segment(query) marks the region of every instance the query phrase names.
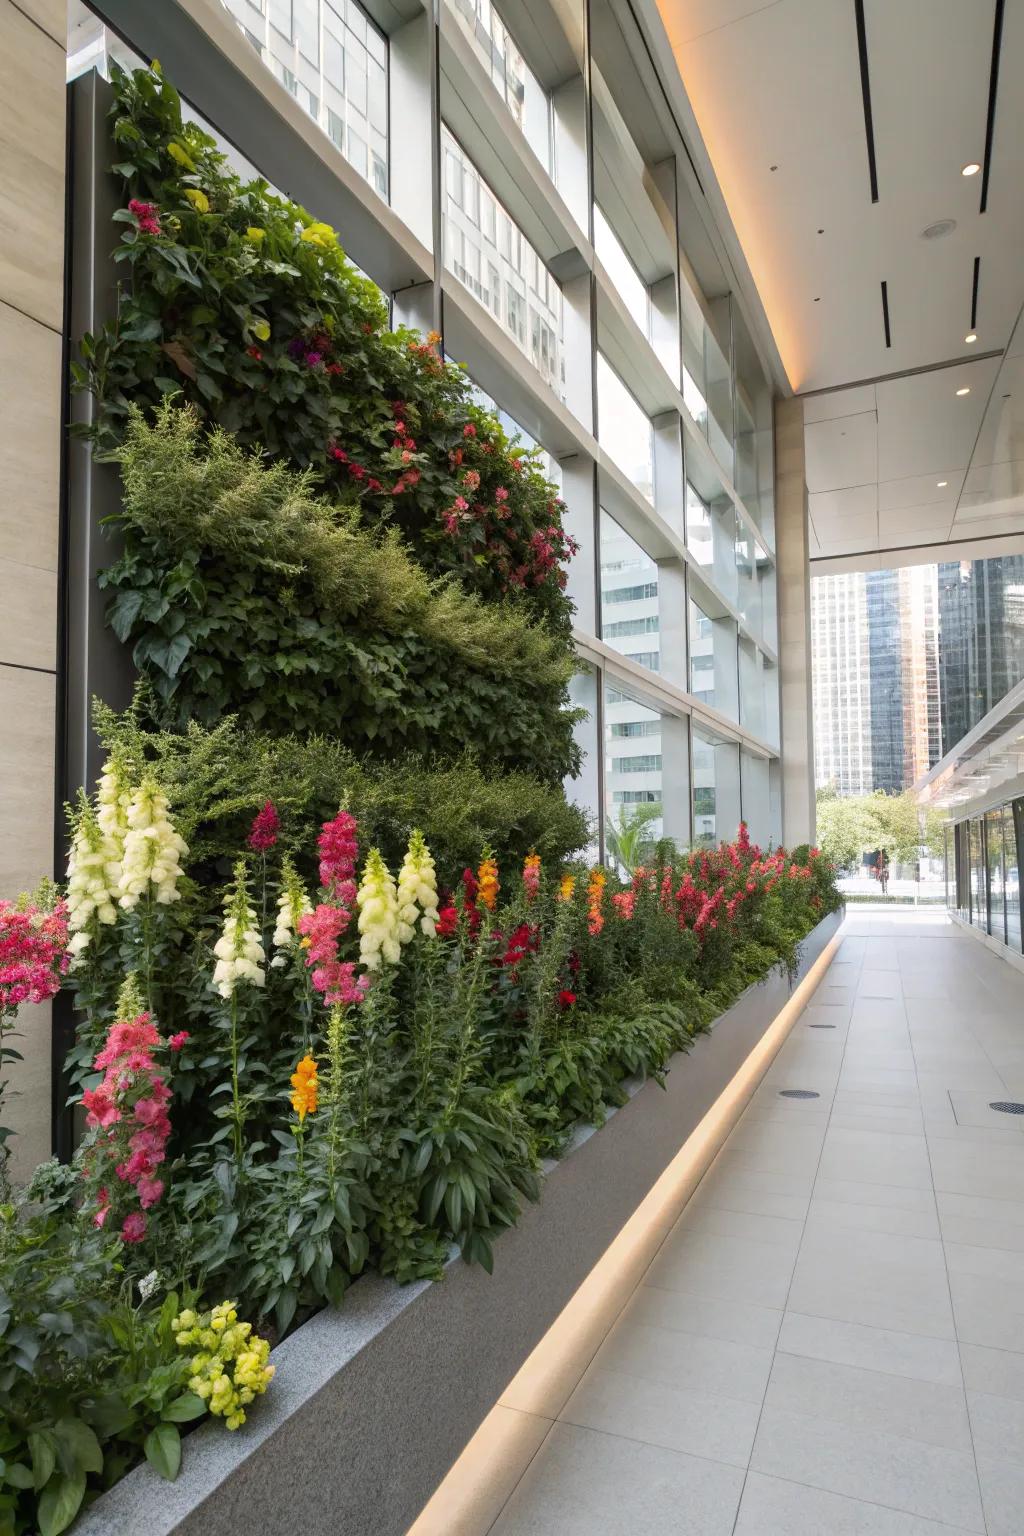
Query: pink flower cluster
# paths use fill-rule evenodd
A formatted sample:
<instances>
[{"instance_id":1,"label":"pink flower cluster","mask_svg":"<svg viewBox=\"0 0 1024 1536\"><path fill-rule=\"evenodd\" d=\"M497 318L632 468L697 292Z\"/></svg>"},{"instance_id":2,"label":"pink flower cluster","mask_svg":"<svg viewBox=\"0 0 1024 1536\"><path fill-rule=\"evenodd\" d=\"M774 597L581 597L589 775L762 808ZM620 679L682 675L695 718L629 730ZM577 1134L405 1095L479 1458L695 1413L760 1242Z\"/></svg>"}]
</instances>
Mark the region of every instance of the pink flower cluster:
<instances>
[{"instance_id":1,"label":"pink flower cluster","mask_svg":"<svg viewBox=\"0 0 1024 1536\"><path fill-rule=\"evenodd\" d=\"M157 236L161 234L161 227L159 217L159 210L156 204L133 199L128 204L129 212L135 217L140 234Z\"/></svg>"},{"instance_id":2,"label":"pink flower cluster","mask_svg":"<svg viewBox=\"0 0 1024 1536\"><path fill-rule=\"evenodd\" d=\"M268 799L253 821L248 838L248 846L254 851L263 853L268 851L276 844L280 825L280 818L272 801Z\"/></svg>"},{"instance_id":3,"label":"pink flower cluster","mask_svg":"<svg viewBox=\"0 0 1024 1536\"><path fill-rule=\"evenodd\" d=\"M339 961L337 950L338 941L351 922L351 913L343 907L322 903L311 913L304 914L297 925L306 951L306 966L312 970L313 987L322 994L327 1005L359 1003L365 995L369 985L367 976L355 977L355 963Z\"/></svg>"},{"instance_id":4,"label":"pink flower cluster","mask_svg":"<svg viewBox=\"0 0 1024 1536\"><path fill-rule=\"evenodd\" d=\"M93 1065L105 1074L99 1086L82 1094L87 1126L100 1132L85 1158L84 1175L98 1185L93 1223L103 1228L112 1214L121 1218L120 1236L126 1244L143 1241L147 1228L144 1212L157 1205L164 1193L164 1181L155 1175L165 1159L171 1124L167 1107L172 1094L152 1053L165 1043L146 1012L133 1019L114 1023ZM189 1036L180 1031L169 1044L178 1050Z\"/></svg>"},{"instance_id":5,"label":"pink flower cluster","mask_svg":"<svg viewBox=\"0 0 1024 1536\"><path fill-rule=\"evenodd\" d=\"M14 1012L22 1003L40 1003L50 1000L60 990L61 980L69 966L67 906L62 900L49 910L30 904L23 907L9 901L0 901L0 1015Z\"/></svg>"},{"instance_id":6,"label":"pink flower cluster","mask_svg":"<svg viewBox=\"0 0 1024 1536\"><path fill-rule=\"evenodd\" d=\"M318 839L318 847L320 856L319 877L327 895L345 909L351 908L356 896L355 869L358 855L357 824L355 817L342 809L332 820L324 823Z\"/></svg>"}]
</instances>

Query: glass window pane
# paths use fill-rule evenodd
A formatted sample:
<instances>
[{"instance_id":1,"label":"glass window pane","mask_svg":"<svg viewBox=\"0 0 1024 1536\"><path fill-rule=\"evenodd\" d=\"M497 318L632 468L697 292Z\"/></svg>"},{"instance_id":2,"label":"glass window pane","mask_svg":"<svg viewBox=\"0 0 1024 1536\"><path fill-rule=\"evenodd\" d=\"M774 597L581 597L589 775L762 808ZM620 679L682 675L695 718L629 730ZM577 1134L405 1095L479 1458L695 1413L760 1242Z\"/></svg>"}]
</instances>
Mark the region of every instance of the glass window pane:
<instances>
[{"instance_id":1,"label":"glass window pane","mask_svg":"<svg viewBox=\"0 0 1024 1536\"><path fill-rule=\"evenodd\" d=\"M685 722L675 717L664 715L610 679L605 686L605 839L609 863L628 874L647 858L654 843L665 834L684 841L688 830L685 809L687 780Z\"/></svg>"},{"instance_id":2,"label":"glass window pane","mask_svg":"<svg viewBox=\"0 0 1024 1536\"><path fill-rule=\"evenodd\" d=\"M1022 948L1021 912L1017 844L1013 806L1006 806L1004 813L1003 831L1004 837L1004 860L1007 925L1007 943L1019 954Z\"/></svg>"},{"instance_id":3,"label":"glass window pane","mask_svg":"<svg viewBox=\"0 0 1024 1536\"><path fill-rule=\"evenodd\" d=\"M714 563L714 550L712 516L710 508L688 481L686 487L686 543L689 551L703 568L711 569Z\"/></svg>"},{"instance_id":4,"label":"glass window pane","mask_svg":"<svg viewBox=\"0 0 1024 1536\"><path fill-rule=\"evenodd\" d=\"M988 931L1001 942L1006 943L1006 925L1004 899L1002 811L998 810L985 815L986 846L988 870L990 922Z\"/></svg>"},{"instance_id":5,"label":"glass window pane","mask_svg":"<svg viewBox=\"0 0 1024 1536\"><path fill-rule=\"evenodd\" d=\"M650 336L650 307L648 289L615 234L599 206L595 202L593 212L596 253L613 285L634 321L645 336Z\"/></svg>"},{"instance_id":6,"label":"glass window pane","mask_svg":"<svg viewBox=\"0 0 1024 1536\"><path fill-rule=\"evenodd\" d=\"M529 357L546 383L561 396L562 293L533 248L511 220L451 132L443 126L446 195L443 222L444 265L499 319L520 350ZM503 284L505 301L502 313L500 289Z\"/></svg>"},{"instance_id":7,"label":"glass window pane","mask_svg":"<svg viewBox=\"0 0 1024 1536\"><path fill-rule=\"evenodd\" d=\"M449 0L450 10L456 18L509 112L547 172L551 174L551 148L550 99L526 62L497 12L488 0Z\"/></svg>"},{"instance_id":8,"label":"glass window pane","mask_svg":"<svg viewBox=\"0 0 1024 1536\"><path fill-rule=\"evenodd\" d=\"M248 0L221 0L253 47L309 114L383 197L388 196L387 171L388 108L386 83L387 43L355 1L349 0L347 11L340 0L269 0L266 17ZM350 131L343 133L342 124L347 121ZM368 142L375 147L368 155Z\"/></svg>"},{"instance_id":9,"label":"glass window pane","mask_svg":"<svg viewBox=\"0 0 1024 1536\"><path fill-rule=\"evenodd\" d=\"M690 691L702 702L714 708L716 696L713 622L691 598L689 602L689 645Z\"/></svg>"},{"instance_id":10,"label":"glass window pane","mask_svg":"<svg viewBox=\"0 0 1024 1536\"><path fill-rule=\"evenodd\" d=\"M660 638L658 565L607 512L602 509L600 519L601 602L601 637L616 650L636 663L655 671L660 671Z\"/></svg>"},{"instance_id":11,"label":"glass window pane","mask_svg":"<svg viewBox=\"0 0 1024 1536\"><path fill-rule=\"evenodd\" d=\"M631 482L649 502L654 503L652 430L650 421L617 374L599 351L597 358L598 438L600 444Z\"/></svg>"}]
</instances>

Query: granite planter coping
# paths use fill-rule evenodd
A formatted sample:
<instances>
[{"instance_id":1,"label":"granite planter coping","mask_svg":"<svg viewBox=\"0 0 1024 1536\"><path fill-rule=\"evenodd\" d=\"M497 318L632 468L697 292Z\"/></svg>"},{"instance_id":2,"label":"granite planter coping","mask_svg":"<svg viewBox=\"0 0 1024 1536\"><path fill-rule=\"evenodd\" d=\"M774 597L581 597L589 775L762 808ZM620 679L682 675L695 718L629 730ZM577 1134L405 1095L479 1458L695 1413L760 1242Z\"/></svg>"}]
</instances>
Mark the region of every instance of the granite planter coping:
<instances>
[{"instance_id":1,"label":"granite planter coping","mask_svg":"<svg viewBox=\"0 0 1024 1536\"><path fill-rule=\"evenodd\" d=\"M143 1464L92 1505L73 1527L74 1536L232 1536L251 1528L272 1533L300 1529L312 1536L403 1536L519 1368L732 1077L836 932L844 915L842 908L822 921L802 942L795 976L780 966L749 988L688 1051L672 1058L665 1090L650 1080L628 1083L628 1100L599 1129L580 1127L560 1160L546 1166L541 1201L525 1206L520 1222L497 1240L493 1275L451 1256L442 1282L422 1281L405 1286L369 1273L350 1289L341 1308L319 1312L273 1351L276 1379L243 1428L233 1434L210 1422L188 1437L180 1477L168 1484Z\"/></svg>"}]
</instances>

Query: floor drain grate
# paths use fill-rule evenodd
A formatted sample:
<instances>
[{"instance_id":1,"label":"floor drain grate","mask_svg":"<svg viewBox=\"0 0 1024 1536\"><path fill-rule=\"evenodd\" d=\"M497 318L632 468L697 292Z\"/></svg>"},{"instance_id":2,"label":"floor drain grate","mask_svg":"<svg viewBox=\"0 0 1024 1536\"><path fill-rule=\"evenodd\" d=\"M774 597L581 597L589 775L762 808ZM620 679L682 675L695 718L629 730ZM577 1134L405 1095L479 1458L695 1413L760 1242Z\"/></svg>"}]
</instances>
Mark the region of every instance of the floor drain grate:
<instances>
[{"instance_id":1,"label":"floor drain grate","mask_svg":"<svg viewBox=\"0 0 1024 1536\"><path fill-rule=\"evenodd\" d=\"M996 1101L990 1102L989 1107L994 1110L1001 1112L1018 1115L1024 1115L1024 1103L1012 1101Z\"/></svg>"},{"instance_id":2,"label":"floor drain grate","mask_svg":"<svg viewBox=\"0 0 1024 1536\"><path fill-rule=\"evenodd\" d=\"M821 1096L817 1091L802 1089L787 1089L780 1091L779 1096L797 1099L815 1099Z\"/></svg>"},{"instance_id":3,"label":"floor drain grate","mask_svg":"<svg viewBox=\"0 0 1024 1536\"><path fill-rule=\"evenodd\" d=\"M826 1023L812 1023L807 1027L818 1029L834 1029L838 1026L834 1024Z\"/></svg>"}]
</instances>

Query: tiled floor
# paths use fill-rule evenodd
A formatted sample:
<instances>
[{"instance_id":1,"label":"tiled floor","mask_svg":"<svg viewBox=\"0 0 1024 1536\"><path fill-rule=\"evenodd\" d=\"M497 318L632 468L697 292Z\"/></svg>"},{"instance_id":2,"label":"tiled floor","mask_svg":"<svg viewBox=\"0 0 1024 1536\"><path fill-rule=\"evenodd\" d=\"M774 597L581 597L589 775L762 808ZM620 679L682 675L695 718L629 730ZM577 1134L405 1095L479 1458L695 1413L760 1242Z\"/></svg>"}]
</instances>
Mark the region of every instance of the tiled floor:
<instances>
[{"instance_id":1,"label":"tiled floor","mask_svg":"<svg viewBox=\"0 0 1024 1536\"><path fill-rule=\"evenodd\" d=\"M988 1109L989 1101L1024 1097L1024 977L970 937L934 918L864 914L848 920L836 959L732 1134L576 1389L546 1417L502 1409L513 1471L494 1460L491 1511L478 1528L495 1536L944 1536L1020 1536L1024 1529L1024 1121ZM812 1090L816 1098L780 1098L788 1087Z\"/></svg>"}]
</instances>

